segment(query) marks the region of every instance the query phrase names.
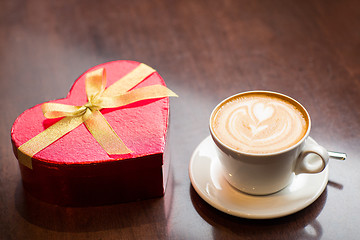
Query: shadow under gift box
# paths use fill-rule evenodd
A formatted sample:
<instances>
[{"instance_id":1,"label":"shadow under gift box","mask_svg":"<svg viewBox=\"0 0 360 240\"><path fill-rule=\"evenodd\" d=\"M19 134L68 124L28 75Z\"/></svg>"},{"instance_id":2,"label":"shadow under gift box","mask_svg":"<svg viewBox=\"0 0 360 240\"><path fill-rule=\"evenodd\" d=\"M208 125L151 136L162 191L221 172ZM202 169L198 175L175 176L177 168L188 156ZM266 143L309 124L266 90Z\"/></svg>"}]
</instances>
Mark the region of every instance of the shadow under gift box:
<instances>
[{"instance_id":1,"label":"shadow under gift box","mask_svg":"<svg viewBox=\"0 0 360 240\"><path fill-rule=\"evenodd\" d=\"M34 155L31 159L32 169L19 163L24 187L29 193L44 201L60 205L73 206L100 205L164 196L169 170L169 160L168 147L166 143L169 115L169 98L165 98L144 100L122 107L110 109L105 109L101 111L107 121L128 148L132 150L132 153L121 155L111 156L106 153L83 124L68 133L50 145ZM85 87L86 73L99 68L106 68L107 87L138 67L140 63L129 61L115 61L96 66L90 69L78 78L66 98L53 101L52 102L82 106L87 102ZM18 147L45 129L55 121L44 118L41 109L41 104L27 110L16 119L11 132L14 154L19 158ZM138 84L134 89L157 84L165 86L164 81L158 73L154 72Z\"/></svg>"}]
</instances>

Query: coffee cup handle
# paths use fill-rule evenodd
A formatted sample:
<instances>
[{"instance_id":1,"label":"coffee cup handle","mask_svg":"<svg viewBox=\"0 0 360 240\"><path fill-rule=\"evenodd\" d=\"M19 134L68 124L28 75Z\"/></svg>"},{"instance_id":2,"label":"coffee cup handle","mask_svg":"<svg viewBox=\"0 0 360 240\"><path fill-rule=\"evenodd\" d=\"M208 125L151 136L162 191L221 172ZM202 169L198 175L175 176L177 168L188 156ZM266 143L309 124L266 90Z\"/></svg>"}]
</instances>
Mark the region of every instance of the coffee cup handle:
<instances>
[{"instance_id":1,"label":"coffee cup handle","mask_svg":"<svg viewBox=\"0 0 360 240\"><path fill-rule=\"evenodd\" d=\"M298 158L296 167L295 174L306 173L318 173L323 171L327 165L329 161L329 155L327 150L313 141L306 140L301 152ZM321 161L321 166L319 166L319 160L318 158L314 158L314 154L320 157Z\"/></svg>"}]
</instances>

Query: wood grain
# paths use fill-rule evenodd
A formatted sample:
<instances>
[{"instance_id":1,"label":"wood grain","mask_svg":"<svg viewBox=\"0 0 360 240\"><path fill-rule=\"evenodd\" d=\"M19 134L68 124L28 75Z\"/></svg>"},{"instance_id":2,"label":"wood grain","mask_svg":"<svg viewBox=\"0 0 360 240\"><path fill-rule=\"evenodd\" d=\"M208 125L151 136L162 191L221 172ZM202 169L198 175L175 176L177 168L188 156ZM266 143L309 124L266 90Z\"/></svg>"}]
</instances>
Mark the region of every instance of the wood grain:
<instances>
[{"instance_id":1,"label":"wood grain","mask_svg":"<svg viewBox=\"0 0 360 240\"><path fill-rule=\"evenodd\" d=\"M360 2L351 0L337 1L282 0L266 1L225 0L221 1L162 0L146 1L137 0L69 1L16 0L0 2L0 96L2 115L0 121L0 239L295 239L356 239L359 233L360 165L360 107ZM30 196L23 190L18 165L11 148L10 129L16 117L28 108L49 100L65 97L75 79L83 72L94 65L117 59L137 60L152 66L163 76L168 86L179 95L179 99L171 99L171 135L170 139L172 160L170 183L164 198L106 206L83 208L66 208L44 203ZM188 166L191 154L200 141L208 135L208 118L213 107L224 98L238 92L256 89L272 90L287 94L300 101L309 111L313 124L311 136L328 149L346 152L349 158L344 162L330 161L329 183L325 191L315 203L300 212L284 218L264 221L248 220L229 216L212 208L200 198L192 187L188 175Z\"/></svg>"}]
</instances>

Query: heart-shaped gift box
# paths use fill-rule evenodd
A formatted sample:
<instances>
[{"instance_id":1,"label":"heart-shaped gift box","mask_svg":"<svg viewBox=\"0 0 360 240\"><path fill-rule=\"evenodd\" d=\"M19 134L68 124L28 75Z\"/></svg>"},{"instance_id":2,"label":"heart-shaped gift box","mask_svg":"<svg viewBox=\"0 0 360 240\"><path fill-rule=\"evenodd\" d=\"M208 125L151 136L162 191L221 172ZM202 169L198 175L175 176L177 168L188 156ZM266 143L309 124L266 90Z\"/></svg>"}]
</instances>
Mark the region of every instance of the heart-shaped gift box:
<instances>
[{"instance_id":1,"label":"heart-shaped gift box","mask_svg":"<svg viewBox=\"0 0 360 240\"><path fill-rule=\"evenodd\" d=\"M156 71L146 65L131 61L114 61L96 66L83 73L75 82L66 98L52 101L48 103L37 105L27 110L16 119L12 128L11 135L14 152L19 162L24 188L33 195L45 201L61 205L81 206L86 205L95 205L130 201L162 196L165 190L169 168L168 148L166 143L169 115L169 100L167 96L175 96L170 90L164 87L164 81ZM125 95L115 100L121 102L120 106L113 106L109 103L107 108L88 106L88 101L107 91L107 96ZM75 113L57 118L58 110L54 110L49 115L56 115L54 119L45 117L43 111L54 106L68 105L77 109ZM100 116L101 127L79 117L79 111L91 113L96 111ZM161 87L171 93L164 96L153 94L154 90L140 91L154 86ZM67 119L81 119L72 129L63 131L68 126L62 126L62 120ZM103 87L96 83L92 85L88 84L93 73L100 71ZM109 152L106 148L117 148L118 140L129 151ZM100 93L91 94L94 87L99 89ZM61 134L55 140L51 140L53 135ZM105 126L109 132L103 131L101 126ZM118 94L119 88L126 92ZM109 134L116 137L107 139ZM101 102L106 102L106 98L101 98Z\"/></svg>"}]
</instances>

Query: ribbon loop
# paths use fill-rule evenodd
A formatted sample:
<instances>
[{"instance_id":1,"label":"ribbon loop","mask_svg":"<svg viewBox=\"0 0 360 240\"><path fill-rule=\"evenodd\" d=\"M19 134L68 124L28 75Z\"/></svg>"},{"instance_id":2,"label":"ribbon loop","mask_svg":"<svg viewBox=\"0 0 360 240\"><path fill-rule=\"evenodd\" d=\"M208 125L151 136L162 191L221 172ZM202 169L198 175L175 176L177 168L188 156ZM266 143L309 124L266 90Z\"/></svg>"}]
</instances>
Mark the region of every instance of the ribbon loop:
<instances>
[{"instance_id":1,"label":"ribbon loop","mask_svg":"<svg viewBox=\"0 0 360 240\"><path fill-rule=\"evenodd\" d=\"M143 100L161 98L169 96L177 96L176 94L169 89L162 85L151 85L153 86L149 86L136 89L117 96L111 97L102 97L97 100L99 100L98 104L103 108L114 108L123 106L136 102Z\"/></svg>"},{"instance_id":2,"label":"ribbon loop","mask_svg":"<svg viewBox=\"0 0 360 240\"><path fill-rule=\"evenodd\" d=\"M76 106L63 104L55 103L43 103L41 107L43 113L45 117L50 119L55 118L66 117L64 116L73 117L79 116L85 113L86 107L82 106Z\"/></svg>"},{"instance_id":3,"label":"ribbon loop","mask_svg":"<svg viewBox=\"0 0 360 240\"><path fill-rule=\"evenodd\" d=\"M85 86L88 102L91 102L102 94L105 89L106 85L106 72L104 68L101 68L88 73L87 72Z\"/></svg>"}]
</instances>

